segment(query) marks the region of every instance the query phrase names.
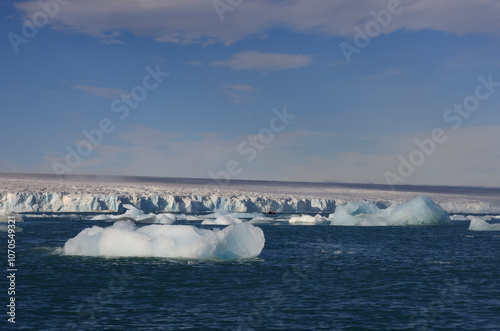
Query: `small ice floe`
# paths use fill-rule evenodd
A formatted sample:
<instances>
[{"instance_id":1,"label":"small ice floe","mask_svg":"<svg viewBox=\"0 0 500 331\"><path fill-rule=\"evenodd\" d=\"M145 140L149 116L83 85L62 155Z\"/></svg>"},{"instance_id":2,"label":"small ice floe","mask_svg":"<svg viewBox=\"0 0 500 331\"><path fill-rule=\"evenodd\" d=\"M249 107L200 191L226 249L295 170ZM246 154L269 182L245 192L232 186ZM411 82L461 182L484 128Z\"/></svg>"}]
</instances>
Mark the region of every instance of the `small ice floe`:
<instances>
[{"instance_id":1,"label":"small ice floe","mask_svg":"<svg viewBox=\"0 0 500 331\"><path fill-rule=\"evenodd\" d=\"M250 223L255 224L274 224L276 221L276 219L272 217L267 217L264 216L260 217L255 217L249 221Z\"/></svg>"},{"instance_id":2,"label":"small ice floe","mask_svg":"<svg viewBox=\"0 0 500 331\"><path fill-rule=\"evenodd\" d=\"M289 224L298 225L312 225L325 224L330 222L330 220L321 216L321 215L317 214L316 216L304 215L296 216L289 219Z\"/></svg>"},{"instance_id":3,"label":"small ice floe","mask_svg":"<svg viewBox=\"0 0 500 331\"><path fill-rule=\"evenodd\" d=\"M128 220L141 223L160 224L173 224L176 220L176 215L169 213L156 214L152 213L146 214L141 210L129 204L125 204L123 207L127 210L124 214L116 215L112 214L102 215L97 215L91 218L91 220L96 221L104 220L117 221L123 221Z\"/></svg>"},{"instance_id":4,"label":"small ice floe","mask_svg":"<svg viewBox=\"0 0 500 331\"><path fill-rule=\"evenodd\" d=\"M0 223L6 223L10 220L8 219L14 219L16 223L19 222L23 222L24 220L22 216L16 213L11 212L6 209L0 209Z\"/></svg>"},{"instance_id":5,"label":"small ice floe","mask_svg":"<svg viewBox=\"0 0 500 331\"><path fill-rule=\"evenodd\" d=\"M485 221L482 219L477 217L473 217L471 220L470 224L468 229L472 231L500 231L500 224L490 224Z\"/></svg>"},{"instance_id":6,"label":"small ice floe","mask_svg":"<svg viewBox=\"0 0 500 331\"><path fill-rule=\"evenodd\" d=\"M206 219L200 224L203 225L226 225L237 224L242 223L242 220L238 218L230 216L220 216L215 219Z\"/></svg>"},{"instance_id":7,"label":"small ice floe","mask_svg":"<svg viewBox=\"0 0 500 331\"><path fill-rule=\"evenodd\" d=\"M256 217L261 217L265 215L263 213L255 212L250 213L240 212L230 212L223 210L218 210L213 213L204 215L200 215L198 216L205 219L209 218L210 219L216 219L222 216L227 216L240 219L247 219L249 220Z\"/></svg>"},{"instance_id":8,"label":"small ice floe","mask_svg":"<svg viewBox=\"0 0 500 331\"><path fill-rule=\"evenodd\" d=\"M192 215L180 214L175 216L177 216L177 221L203 221L204 218L198 216Z\"/></svg>"}]
</instances>

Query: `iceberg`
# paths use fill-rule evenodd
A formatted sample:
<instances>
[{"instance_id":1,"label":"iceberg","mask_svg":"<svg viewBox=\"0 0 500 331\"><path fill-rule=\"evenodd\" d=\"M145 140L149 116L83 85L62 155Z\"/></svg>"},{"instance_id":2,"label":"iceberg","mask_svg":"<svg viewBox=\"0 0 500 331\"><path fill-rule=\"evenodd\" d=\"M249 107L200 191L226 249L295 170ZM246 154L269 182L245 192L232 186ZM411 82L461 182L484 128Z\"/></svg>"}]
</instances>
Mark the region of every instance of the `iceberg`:
<instances>
[{"instance_id":1,"label":"iceberg","mask_svg":"<svg viewBox=\"0 0 500 331\"><path fill-rule=\"evenodd\" d=\"M262 216L263 217L255 217L249 221L250 223L255 224L268 224L275 223L277 220L274 218L270 217L266 217Z\"/></svg>"},{"instance_id":2,"label":"iceberg","mask_svg":"<svg viewBox=\"0 0 500 331\"><path fill-rule=\"evenodd\" d=\"M217 210L213 213L204 215L199 215L199 217L215 219L222 216L229 216L234 218L243 219L251 219L257 217L262 217L263 215L262 213L256 212L251 213L241 212L231 212L223 210Z\"/></svg>"},{"instance_id":3,"label":"iceberg","mask_svg":"<svg viewBox=\"0 0 500 331\"><path fill-rule=\"evenodd\" d=\"M95 226L83 230L75 237L68 240L65 244L63 249L64 255L115 257L154 257L200 259L215 258L228 260L257 257L261 252L265 243L265 239L263 231L249 223L240 223L231 225L221 230L217 229L211 230L200 229L189 225L149 225L138 228L132 221L118 221L111 226L106 228Z\"/></svg>"},{"instance_id":4,"label":"iceberg","mask_svg":"<svg viewBox=\"0 0 500 331\"><path fill-rule=\"evenodd\" d=\"M455 214L457 215L454 215L450 216L450 219L454 221L464 221L468 220L467 216L465 215Z\"/></svg>"},{"instance_id":5,"label":"iceberg","mask_svg":"<svg viewBox=\"0 0 500 331\"><path fill-rule=\"evenodd\" d=\"M8 211L7 209L3 208L4 209L0 209L0 223L7 223L9 219L9 217L12 218L12 217L14 218L16 222L20 222L24 221L23 217L21 215L14 213Z\"/></svg>"},{"instance_id":6,"label":"iceberg","mask_svg":"<svg viewBox=\"0 0 500 331\"><path fill-rule=\"evenodd\" d=\"M178 222L179 221L204 221L202 220L204 219L199 216L191 215L181 214L176 216Z\"/></svg>"},{"instance_id":7,"label":"iceberg","mask_svg":"<svg viewBox=\"0 0 500 331\"><path fill-rule=\"evenodd\" d=\"M468 229L472 231L500 231L500 224L490 224L483 220L483 219L476 217L472 217L471 220L470 224Z\"/></svg>"},{"instance_id":8,"label":"iceberg","mask_svg":"<svg viewBox=\"0 0 500 331\"><path fill-rule=\"evenodd\" d=\"M437 204L428 197L424 195L420 195L411 200L400 205L394 208L379 209L375 203L368 201L363 201L359 203L350 202L345 205L337 207L334 214L330 215L331 220L331 225L354 226L396 226L419 225L429 225L450 224L451 220L448 214Z\"/></svg>"},{"instance_id":9,"label":"iceberg","mask_svg":"<svg viewBox=\"0 0 500 331\"><path fill-rule=\"evenodd\" d=\"M235 217L229 216L225 215L227 216L220 216L215 219L213 219L209 218L204 220L201 224L202 225L228 225L242 223L242 220L239 219Z\"/></svg>"},{"instance_id":10,"label":"iceberg","mask_svg":"<svg viewBox=\"0 0 500 331\"><path fill-rule=\"evenodd\" d=\"M313 216L315 217L308 215L304 215L292 217L289 220L289 224L296 225L312 225L323 224L328 222L328 219L325 218L318 214L319 215Z\"/></svg>"}]
</instances>

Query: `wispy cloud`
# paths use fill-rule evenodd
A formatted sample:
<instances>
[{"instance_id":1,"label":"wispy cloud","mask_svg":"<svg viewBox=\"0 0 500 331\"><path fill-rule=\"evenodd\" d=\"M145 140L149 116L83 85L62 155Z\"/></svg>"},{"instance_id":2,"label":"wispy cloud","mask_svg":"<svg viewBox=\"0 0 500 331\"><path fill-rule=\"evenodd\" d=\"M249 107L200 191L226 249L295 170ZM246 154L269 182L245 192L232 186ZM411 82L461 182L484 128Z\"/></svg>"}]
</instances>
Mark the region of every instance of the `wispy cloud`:
<instances>
[{"instance_id":1,"label":"wispy cloud","mask_svg":"<svg viewBox=\"0 0 500 331\"><path fill-rule=\"evenodd\" d=\"M258 90L248 85L240 85L222 84L217 92L222 93L230 97L234 103L244 103L245 98L251 93L258 91Z\"/></svg>"},{"instance_id":2,"label":"wispy cloud","mask_svg":"<svg viewBox=\"0 0 500 331\"><path fill-rule=\"evenodd\" d=\"M229 67L234 70L253 70L262 72L295 69L307 66L312 63L312 57L304 55L285 54L279 53L267 53L255 51L244 51L236 54L224 61L215 61L211 63L211 65Z\"/></svg>"},{"instance_id":3,"label":"wispy cloud","mask_svg":"<svg viewBox=\"0 0 500 331\"><path fill-rule=\"evenodd\" d=\"M78 85L73 87L75 89L85 92L86 94L100 97L109 98L115 98L121 96L122 94L126 94L128 93L120 89L112 88L99 87L88 85Z\"/></svg>"},{"instance_id":4,"label":"wispy cloud","mask_svg":"<svg viewBox=\"0 0 500 331\"><path fill-rule=\"evenodd\" d=\"M83 33L98 37L108 42L115 42L121 38L121 31L127 31L137 36L149 37L158 41L184 44L221 42L230 44L249 36L265 35L267 31L277 27L303 33L329 36L352 37L354 33L353 27L374 20L370 12L387 9L388 0L361 0L357 1L345 0L317 0L312 3L308 0L284 1L265 0L247 1L241 6L225 13L225 21L221 23L211 1L201 0L179 1L149 0L130 0L117 2L116 0L71 0L49 23L56 28ZM401 0L402 12L392 19L390 23L382 32L387 33L400 30L416 31L429 29L459 34L470 33L500 33L500 7L497 0L470 1L466 0L423 0L417 1ZM28 18L40 10L38 0L25 1L14 4Z\"/></svg>"}]
</instances>

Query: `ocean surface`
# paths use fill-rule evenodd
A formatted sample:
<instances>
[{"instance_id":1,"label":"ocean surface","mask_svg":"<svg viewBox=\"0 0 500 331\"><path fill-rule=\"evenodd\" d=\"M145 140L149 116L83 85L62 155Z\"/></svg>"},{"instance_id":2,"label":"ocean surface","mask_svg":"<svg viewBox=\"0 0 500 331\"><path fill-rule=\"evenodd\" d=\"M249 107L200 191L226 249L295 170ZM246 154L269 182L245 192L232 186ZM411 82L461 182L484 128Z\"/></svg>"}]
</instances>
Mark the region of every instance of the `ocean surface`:
<instances>
[{"instance_id":1,"label":"ocean surface","mask_svg":"<svg viewBox=\"0 0 500 331\"><path fill-rule=\"evenodd\" d=\"M468 221L455 221L452 225L417 227L353 227L278 225L258 225L265 233L266 245L258 258L234 261L169 259L159 258L109 258L66 256L60 253L64 243L84 229L96 225L107 227L110 223L89 220L83 215L59 217L26 217L26 222L17 224L24 230L16 234L16 324L7 322L9 316L4 313L0 328L7 330L500 330L500 232L473 232L468 230ZM7 233L0 233L0 243L5 275L7 275ZM4 310L9 302L7 291L9 284L5 276L0 283ZM198 222L177 222L211 229L215 226L200 226Z\"/></svg>"}]
</instances>

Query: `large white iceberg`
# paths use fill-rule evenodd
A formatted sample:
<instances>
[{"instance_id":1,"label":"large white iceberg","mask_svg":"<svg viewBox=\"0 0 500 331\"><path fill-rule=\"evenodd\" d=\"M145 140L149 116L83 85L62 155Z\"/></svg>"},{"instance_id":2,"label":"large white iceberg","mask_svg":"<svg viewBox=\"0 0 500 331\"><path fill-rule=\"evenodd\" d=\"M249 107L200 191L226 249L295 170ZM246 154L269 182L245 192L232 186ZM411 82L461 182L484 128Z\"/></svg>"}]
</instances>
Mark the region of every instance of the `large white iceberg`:
<instances>
[{"instance_id":1,"label":"large white iceberg","mask_svg":"<svg viewBox=\"0 0 500 331\"><path fill-rule=\"evenodd\" d=\"M471 220L469 227L469 230L474 231L500 231L500 224L490 224L483 220L483 219L476 217L472 217Z\"/></svg>"},{"instance_id":2,"label":"large white iceberg","mask_svg":"<svg viewBox=\"0 0 500 331\"><path fill-rule=\"evenodd\" d=\"M149 225L138 228L132 221L119 221L106 228L96 226L82 230L76 237L70 239L65 243L63 251L67 255L99 256L112 257L156 257L202 259L211 258L229 259L252 258L258 256L264 247L265 240L263 231L249 223L234 224L223 229L206 230L187 225Z\"/></svg>"},{"instance_id":3,"label":"large white iceberg","mask_svg":"<svg viewBox=\"0 0 500 331\"><path fill-rule=\"evenodd\" d=\"M331 220L331 225L356 226L395 226L418 225L432 225L447 224L451 223L449 215L437 204L428 197L424 195L420 195L413 199L394 208L380 209L375 203L367 201L363 201L359 203L348 203L342 206L337 206L335 213L330 215Z\"/></svg>"}]
</instances>

